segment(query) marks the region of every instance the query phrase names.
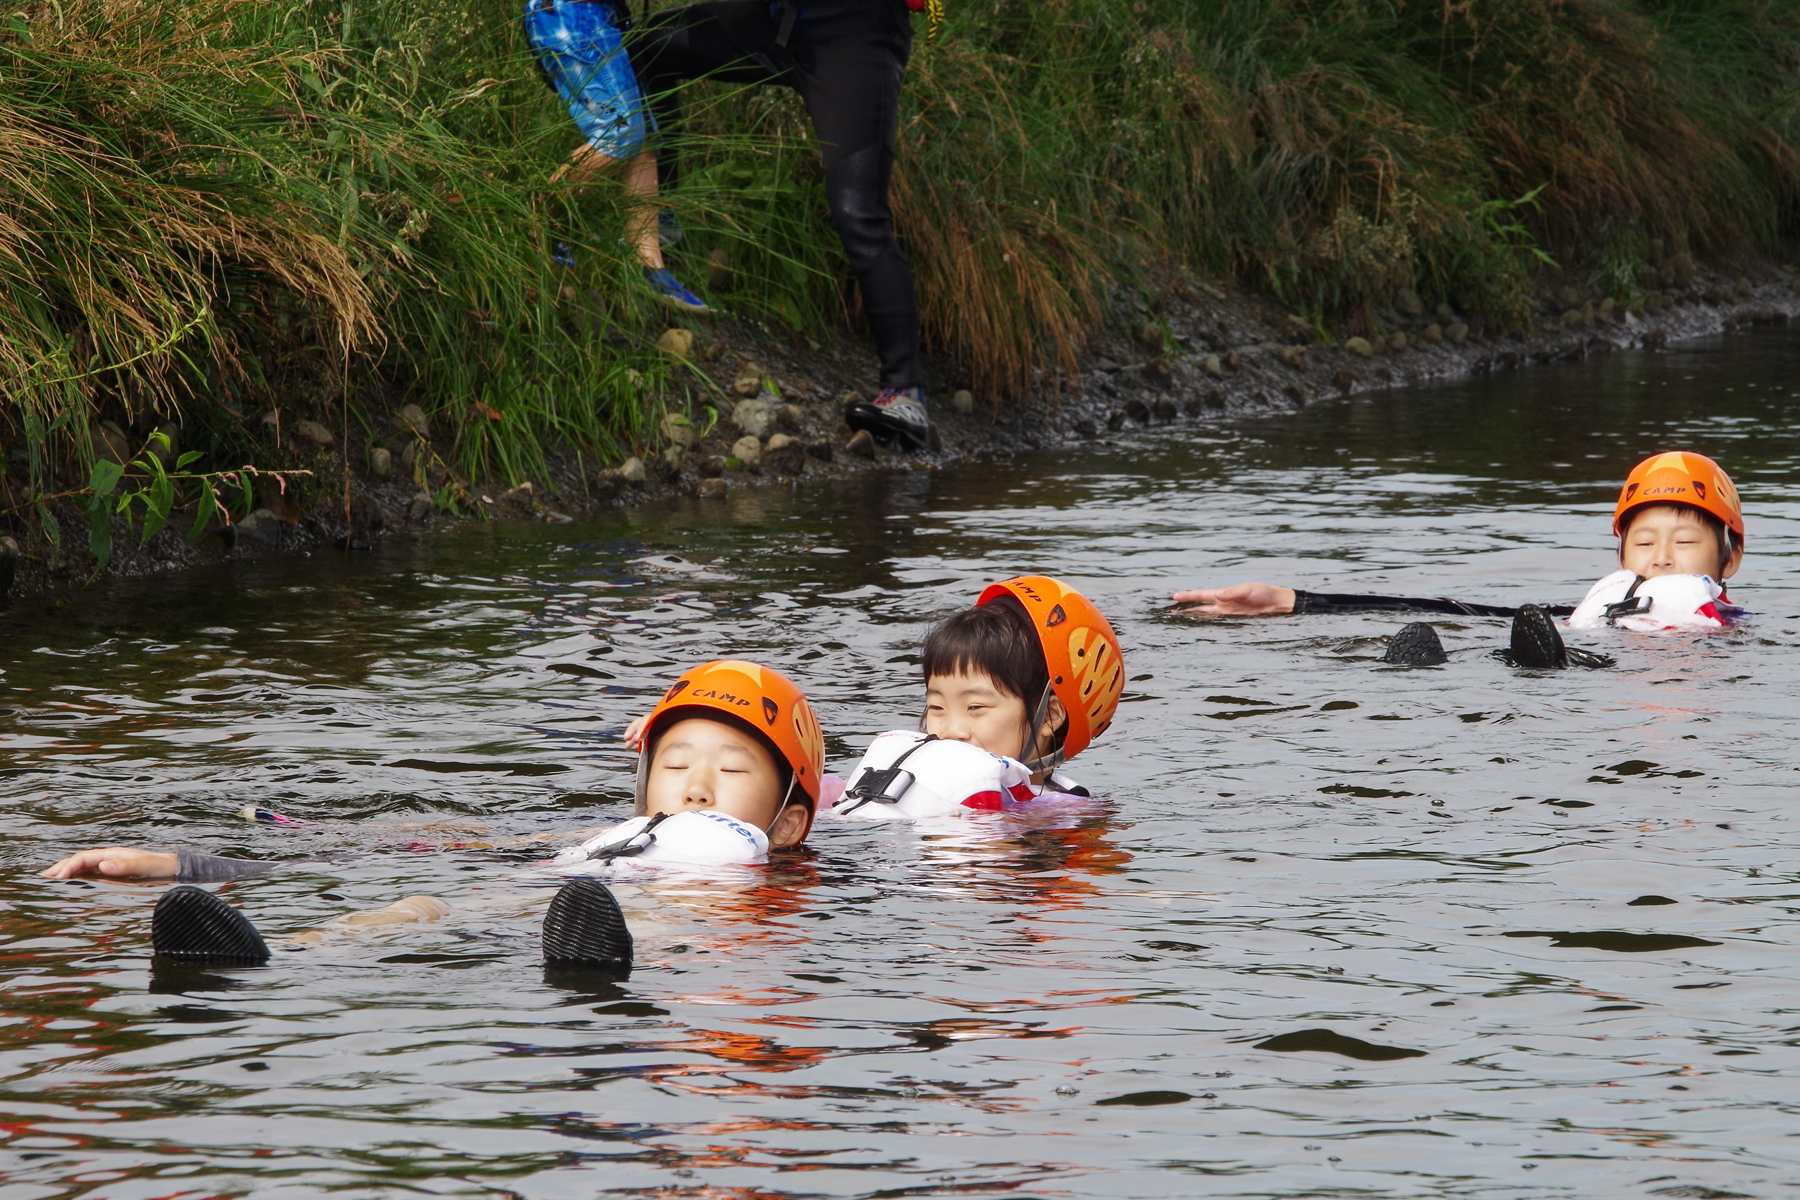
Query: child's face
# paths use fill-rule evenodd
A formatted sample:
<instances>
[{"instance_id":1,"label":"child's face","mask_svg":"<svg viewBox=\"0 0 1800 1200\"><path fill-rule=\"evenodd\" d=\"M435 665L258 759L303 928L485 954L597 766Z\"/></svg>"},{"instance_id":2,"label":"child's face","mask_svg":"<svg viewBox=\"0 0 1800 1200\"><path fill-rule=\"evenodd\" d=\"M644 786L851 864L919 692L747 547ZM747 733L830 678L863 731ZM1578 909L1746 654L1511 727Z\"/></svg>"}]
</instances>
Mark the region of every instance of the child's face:
<instances>
[{"instance_id":1,"label":"child's face","mask_svg":"<svg viewBox=\"0 0 1800 1200\"><path fill-rule=\"evenodd\" d=\"M658 738L646 780L646 811L651 815L674 814L690 810L714 810L767 832L772 846L795 845L805 833L806 817L803 800L781 808L783 785L774 757L760 739L724 722L690 717L670 725Z\"/></svg>"},{"instance_id":2,"label":"child's face","mask_svg":"<svg viewBox=\"0 0 1800 1200\"><path fill-rule=\"evenodd\" d=\"M945 740L966 742L990 753L1018 758L1023 754L1030 717L1024 700L1001 689L985 674L958 673L928 677L924 731ZM1065 715L1059 702L1053 699L1037 744L1026 757L1041 755Z\"/></svg>"},{"instance_id":3,"label":"child's face","mask_svg":"<svg viewBox=\"0 0 1800 1200\"><path fill-rule=\"evenodd\" d=\"M1647 579L1665 575L1683 574L1717 576L1721 581L1735 573L1741 561L1742 547L1735 548L1722 568L1719 557L1720 541L1716 534L1696 512L1684 507L1658 505L1645 508L1634 516L1621 540L1619 558L1622 567Z\"/></svg>"}]
</instances>

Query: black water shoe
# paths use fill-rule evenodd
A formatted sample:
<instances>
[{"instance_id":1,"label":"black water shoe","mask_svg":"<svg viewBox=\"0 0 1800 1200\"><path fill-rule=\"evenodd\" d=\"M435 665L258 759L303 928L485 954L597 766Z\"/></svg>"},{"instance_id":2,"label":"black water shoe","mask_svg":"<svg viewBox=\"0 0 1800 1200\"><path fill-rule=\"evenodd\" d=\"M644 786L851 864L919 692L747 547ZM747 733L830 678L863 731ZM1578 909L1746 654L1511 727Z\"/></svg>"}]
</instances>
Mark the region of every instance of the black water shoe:
<instances>
[{"instance_id":1,"label":"black water shoe","mask_svg":"<svg viewBox=\"0 0 1800 1200\"><path fill-rule=\"evenodd\" d=\"M1430 666L1441 665L1447 661L1447 655L1434 628L1425 622L1414 622L1404 626L1393 636L1381 661L1393 665L1416 666Z\"/></svg>"},{"instance_id":2,"label":"black water shoe","mask_svg":"<svg viewBox=\"0 0 1800 1200\"><path fill-rule=\"evenodd\" d=\"M923 387L883 389L873 400L851 400L844 408L844 420L854 430L867 430L876 441L885 446L894 445L903 450L920 451L931 447L932 435Z\"/></svg>"},{"instance_id":3,"label":"black water shoe","mask_svg":"<svg viewBox=\"0 0 1800 1200\"><path fill-rule=\"evenodd\" d=\"M1565 669L1569 664L1569 656L1553 618L1540 606L1528 603L1517 611L1512 625L1508 661L1515 667L1538 669Z\"/></svg>"},{"instance_id":4,"label":"black water shoe","mask_svg":"<svg viewBox=\"0 0 1800 1200\"><path fill-rule=\"evenodd\" d=\"M596 879L582 878L564 884L553 899L543 925L542 938L545 963L555 967L593 969L629 973L633 959L633 940L617 901L608 888Z\"/></svg>"},{"instance_id":5,"label":"black water shoe","mask_svg":"<svg viewBox=\"0 0 1800 1200\"><path fill-rule=\"evenodd\" d=\"M166 890L155 906L152 921L152 944L156 956L181 962L229 965L257 965L267 961L271 953L253 925L242 913L212 893L196 886L184 885Z\"/></svg>"}]
</instances>

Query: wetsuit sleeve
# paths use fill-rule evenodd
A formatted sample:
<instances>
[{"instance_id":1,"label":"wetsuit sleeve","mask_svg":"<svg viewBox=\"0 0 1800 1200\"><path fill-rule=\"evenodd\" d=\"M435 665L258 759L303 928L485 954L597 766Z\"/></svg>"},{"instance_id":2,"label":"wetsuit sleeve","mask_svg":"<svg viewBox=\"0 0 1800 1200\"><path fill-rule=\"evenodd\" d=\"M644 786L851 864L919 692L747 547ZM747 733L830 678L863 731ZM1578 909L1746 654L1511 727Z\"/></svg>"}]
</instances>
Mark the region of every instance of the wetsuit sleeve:
<instances>
[{"instance_id":1,"label":"wetsuit sleeve","mask_svg":"<svg viewBox=\"0 0 1800 1200\"><path fill-rule=\"evenodd\" d=\"M236 859L180 851L177 852L178 868L175 878L181 882L219 882L262 875L274 869L275 863Z\"/></svg>"},{"instance_id":2,"label":"wetsuit sleeve","mask_svg":"<svg viewBox=\"0 0 1800 1200\"><path fill-rule=\"evenodd\" d=\"M1293 613L1344 613L1377 611L1418 612L1468 616L1511 617L1517 614L1518 608L1467 603L1446 598L1397 597L1376 595L1316 593L1296 590ZM1574 610L1568 606L1542 606L1552 616L1567 616Z\"/></svg>"}]
</instances>

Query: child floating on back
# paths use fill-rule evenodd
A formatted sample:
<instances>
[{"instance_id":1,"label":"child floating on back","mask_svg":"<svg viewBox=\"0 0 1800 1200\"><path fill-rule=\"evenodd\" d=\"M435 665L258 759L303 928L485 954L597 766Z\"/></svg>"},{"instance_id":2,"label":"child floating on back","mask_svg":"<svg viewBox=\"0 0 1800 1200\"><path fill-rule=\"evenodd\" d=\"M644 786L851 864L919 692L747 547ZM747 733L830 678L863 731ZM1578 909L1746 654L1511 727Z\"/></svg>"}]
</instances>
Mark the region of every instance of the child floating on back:
<instances>
[{"instance_id":1,"label":"child floating on back","mask_svg":"<svg viewBox=\"0 0 1800 1200\"><path fill-rule=\"evenodd\" d=\"M834 813L858 818L923 817L1012 808L1051 793L1088 794L1058 770L1111 724L1124 685L1120 645L1108 621L1089 600L1059 580L1025 575L986 587L974 606L945 619L928 636L922 650L927 702L921 731L896 731L877 736L848 780L848 790Z\"/></svg>"},{"instance_id":2,"label":"child floating on back","mask_svg":"<svg viewBox=\"0 0 1800 1200\"><path fill-rule=\"evenodd\" d=\"M557 855L547 866L559 874L581 874L622 861L709 866L761 863L773 848L799 845L808 835L821 792L824 744L817 720L803 693L780 672L745 661L721 660L686 671L671 687L646 720L637 774L635 817ZM171 888L159 900L151 923L155 954L180 961L253 964L268 960L270 950L249 920L217 896L195 886ZM633 942L615 898L599 879L583 876L561 886L543 923L544 961L553 966L630 971ZM79 852L41 872L50 879L97 875L114 878L214 882L267 873L275 864L192 854L115 847ZM449 914L449 907L433 897L411 897L364 917L391 913L396 921L430 920ZM355 924L385 924L388 920L351 920Z\"/></svg>"},{"instance_id":3,"label":"child floating on back","mask_svg":"<svg viewBox=\"0 0 1800 1200\"><path fill-rule=\"evenodd\" d=\"M1641 632L1680 628L1717 628L1729 626L1744 614L1726 595L1724 581L1737 573L1744 553L1744 525L1740 501L1729 476L1712 460L1695 452L1677 451L1653 455L1632 469L1616 502L1612 526L1620 569L1596 582L1575 607L1525 605L1515 609L1446 599L1312 593L1257 583L1175 592L1172 600L1193 606L1180 611L1200 616L1238 616L1320 612L1405 611L1470 616L1505 616L1514 618L1509 660L1520 666L1561 668L1572 662L1604 666L1611 660L1565 647L1552 617L1567 617L1567 628L1585 630L1613 626ZM1420 621L1404 627L1394 639L1385 660L1410 665L1432 665L1446 660L1436 632Z\"/></svg>"}]
</instances>

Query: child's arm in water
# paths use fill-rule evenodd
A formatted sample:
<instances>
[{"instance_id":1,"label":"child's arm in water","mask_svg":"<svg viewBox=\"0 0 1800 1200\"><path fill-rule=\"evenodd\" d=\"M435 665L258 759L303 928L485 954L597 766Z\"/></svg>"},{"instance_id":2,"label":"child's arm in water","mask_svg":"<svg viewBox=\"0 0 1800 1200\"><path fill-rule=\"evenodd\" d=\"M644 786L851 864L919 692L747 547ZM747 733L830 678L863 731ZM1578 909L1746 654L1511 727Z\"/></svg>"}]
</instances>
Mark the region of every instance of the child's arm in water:
<instances>
[{"instance_id":1,"label":"child's arm in water","mask_svg":"<svg viewBox=\"0 0 1800 1200\"><path fill-rule=\"evenodd\" d=\"M68 879L92 875L115 879L172 880L187 882L216 882L263 874L275 868L274 863L235 859L187 852L164 852L125 847L109 847L83 851L62 860L40 872L43 878Z\"/></svg>"},{"instance_id":2,"label":"child's arm in water","mask_svg":"<svg viewBox=\"0 0 1800 1200\"><path fill-rule=\"evenodd\" d=\"M1518 608L1467 603L1447 598L1425 598L1359 594L1316 593L1258 583L1247 583L1221 588L1183 590L1172 593L1173 602L1193 606L1177 610L1180 614L1208 617L1318 613L1391 612L1420 612L1468 616L1513 617ZM1567 616L1574 610L1567 606L1543 606L1551 615Z\"/></svg>"}]
</instances>

